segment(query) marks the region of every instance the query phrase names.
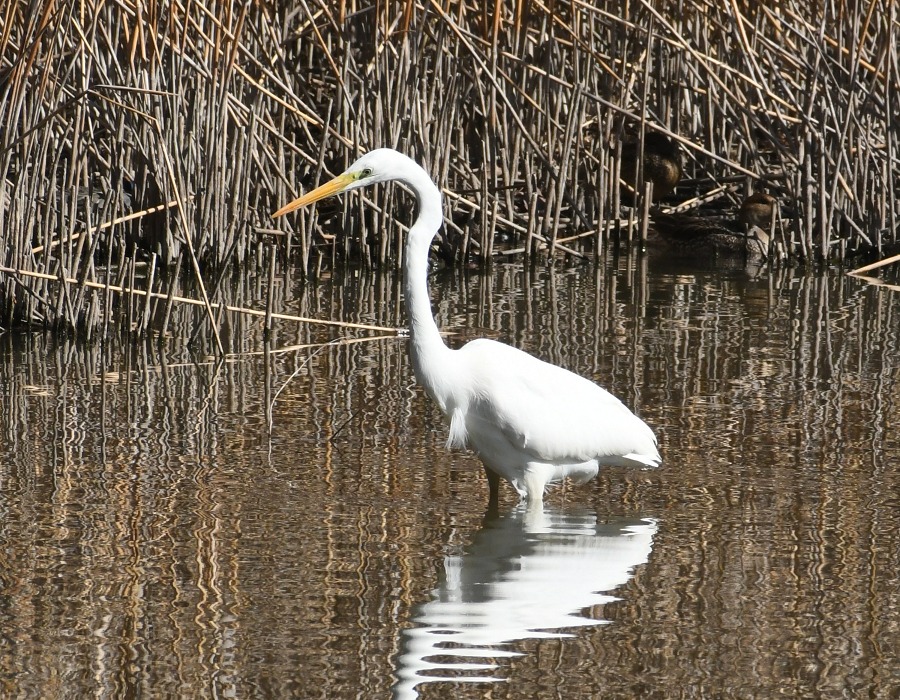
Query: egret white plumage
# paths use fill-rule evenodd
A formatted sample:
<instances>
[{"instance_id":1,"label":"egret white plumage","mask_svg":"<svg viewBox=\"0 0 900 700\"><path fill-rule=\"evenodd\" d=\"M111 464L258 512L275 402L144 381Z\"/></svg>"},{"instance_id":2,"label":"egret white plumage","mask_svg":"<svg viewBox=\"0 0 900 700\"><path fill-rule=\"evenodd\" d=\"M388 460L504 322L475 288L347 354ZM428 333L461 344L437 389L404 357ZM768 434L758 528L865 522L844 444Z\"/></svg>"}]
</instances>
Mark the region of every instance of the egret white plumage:
<instances>
[{"instance_id":1,"label":"egret white plumage","mask_svg":"<svg viewBox=\"0 0 900 700\"><path fill-rule=\"evenodd\" d=\"M581 376L538 359L521 350L490 339L476 339L455 350L445 345L432 313L427 282L428 255L431 242L442 223L441 193L425 171L414 161L393 149L376 149L358 159L345 172L273 213L275 218L329 196L384 181L398 180L409 186L418 198L419 212L406 240L404 266L406 303L409 319L410 351L415 377L449 420L448 447L471 447L483 461L489 484L491 505L497 504L500 476L506 478L519 494L531 503L541 503L546 485L570 477L580 483L596 476L600 465L657 467L661 461L653 431L609 392Z\"/></svg>"}]
</instances>

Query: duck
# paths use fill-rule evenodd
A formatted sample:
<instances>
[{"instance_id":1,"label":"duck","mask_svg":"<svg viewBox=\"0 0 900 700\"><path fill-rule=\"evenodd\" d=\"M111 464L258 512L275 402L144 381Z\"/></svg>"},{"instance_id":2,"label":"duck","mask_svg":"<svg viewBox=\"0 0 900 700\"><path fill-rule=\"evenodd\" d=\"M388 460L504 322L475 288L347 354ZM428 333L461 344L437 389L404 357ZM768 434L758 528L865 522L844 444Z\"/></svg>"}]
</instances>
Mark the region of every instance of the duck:
<instances>
[{"instance_id":1,"label":"duck","mask_svg":"<svg viewBox=\"0 0 900 700\"><path fill-rule=\"evenodd\" d=\"M776 212L777 200L768 193L758 192L746 197L734 222L682 213L666 213L658 211L651 212L651 228L648 242L651 246L692 253L703 252L713 255L731 255L740 254L752 257L766 258L769 250L769 235L772 219Z\"/></svg>"},{"instance_id":2,"label":"duck","mask_svg":"<svg viewBox=\"0 0 900 700\"><path fill-rule=\"evenodd\" d=\"M748 196L741 205L738 216L738 222L750 228L757 227L766 232L770 231L772 219L776 212L777 202L775 197L765 192L759 191Z\"/></svg>"},{"instance_id":3,"label":"duck","mask_svg":"<svg viewBox=\"0 0 900 700\"><path fill-rule=\"evenodd\" d=\"M652 197L654 202L661 199L673 192L681 179L683 170L680 148L674 140L664 134L654 131L648 131L644 134L643 157L643 181L651 181L653 185ZM634 206L636 200L635 193L637 186L640 139L629 139L622 145L621 168L621 179L624 183L621 189L621 202L628 206Z\"/></svg>"}]
</instances>

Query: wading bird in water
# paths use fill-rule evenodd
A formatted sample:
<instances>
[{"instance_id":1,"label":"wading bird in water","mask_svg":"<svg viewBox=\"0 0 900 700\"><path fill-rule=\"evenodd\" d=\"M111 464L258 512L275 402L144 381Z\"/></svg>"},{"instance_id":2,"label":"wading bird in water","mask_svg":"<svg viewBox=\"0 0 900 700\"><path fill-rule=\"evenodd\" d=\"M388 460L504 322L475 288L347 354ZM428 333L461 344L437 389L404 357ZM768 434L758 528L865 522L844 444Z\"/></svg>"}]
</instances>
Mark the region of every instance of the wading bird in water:
<instances>
[{"instance_id":1,"label":"wading bird in water","mask_svg":"<svg viewBox=\"0 0 900 700\"><path fill-rule=\"evenodd\" d=\"M449 420L448 448L469 446L477 452L485 467L490 491L490 506L497 506L500 477L504 477L529 504L541 504L546 485L569 477L580 483L595 477L600 465L657 467L661 461L653 431L613 395L587 379L497 341L479 338L456 350L446 347L432 314L427 283L429 247L442 222L441 192L422 168L411 159L392 149L377 149L361 157L342 174L276 211L275 218L329 196L393 179L409 185L418 200L419 214L409 231L404 255L405 295L409 321L411 359L416 378Z\"/></svg>"}]
</instances>

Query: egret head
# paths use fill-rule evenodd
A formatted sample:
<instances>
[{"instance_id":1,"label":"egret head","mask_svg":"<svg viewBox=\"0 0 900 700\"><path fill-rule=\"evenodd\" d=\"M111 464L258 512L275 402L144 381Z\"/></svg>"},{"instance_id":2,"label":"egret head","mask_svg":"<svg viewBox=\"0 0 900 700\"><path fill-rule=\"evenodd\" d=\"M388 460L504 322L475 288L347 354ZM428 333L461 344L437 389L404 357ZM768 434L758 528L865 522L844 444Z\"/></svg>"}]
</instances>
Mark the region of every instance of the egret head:
<instances>
[{"instance_id":1,"label":"egret head","mask_svg":"<svg viewBox=\"0 0 900 700\"><path fill-rule=\"evenodd\" d=\"M296 199L275 212L272 216L278 217L327 197L395 178L396 174L393 161L396 153L389 149L376 149L360 157L341 174L304 195Z\"/></svg>"}]
</instances>

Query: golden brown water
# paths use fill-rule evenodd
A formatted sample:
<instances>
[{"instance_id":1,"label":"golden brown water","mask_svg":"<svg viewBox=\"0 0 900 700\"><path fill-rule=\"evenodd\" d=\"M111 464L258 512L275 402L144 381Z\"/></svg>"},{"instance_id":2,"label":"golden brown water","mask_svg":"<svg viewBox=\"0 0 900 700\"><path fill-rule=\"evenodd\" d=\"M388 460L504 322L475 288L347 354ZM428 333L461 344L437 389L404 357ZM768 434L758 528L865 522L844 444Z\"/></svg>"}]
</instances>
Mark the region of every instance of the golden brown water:
<instances>
[{"instance_id":1,"label":"golden brown water","mask_svg":"<svg viewBox=\"0 0 900 700\"><path fill-rule=\"evenodd\" d=\"M266 355L257 322L236 320L226 342L238 355L219 365L189 353L177 336L166 347L84 348L38 336L0 336L0 397L4 419L0 436L0 695L27 698L110 697L371 698L396 697L489 698L896 698L900 687L900 294L843 276L670 268L641 260L595 271L588 267L526 273L519 266L497 267L492 276L434 277L433 304L453 344L481 334L499 338L602 382L657 430L665 464L654 473L611 469L586 486L552 490L542 515L523 513L506 485L499 519L483 519L488 490L475 457L442 449L446 435L440 415L413 383L402 338L274 353L289 345L332 338L339 333L280 326ZM398 280L346 274L312 287L284 281L286 312L400 326ZM248 281L243 291L249 298L265 286ZM194 330L189 314L178 328L185 337Z\"/></svg>"}]
</instances>

